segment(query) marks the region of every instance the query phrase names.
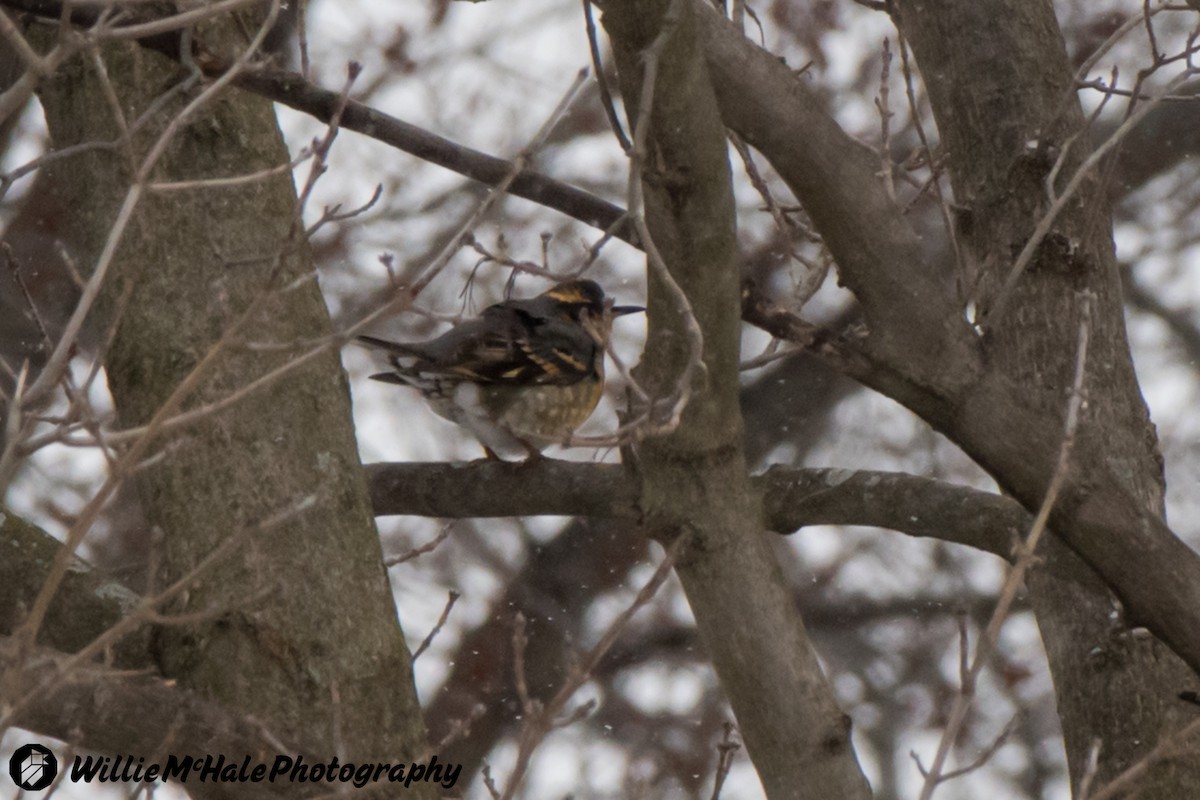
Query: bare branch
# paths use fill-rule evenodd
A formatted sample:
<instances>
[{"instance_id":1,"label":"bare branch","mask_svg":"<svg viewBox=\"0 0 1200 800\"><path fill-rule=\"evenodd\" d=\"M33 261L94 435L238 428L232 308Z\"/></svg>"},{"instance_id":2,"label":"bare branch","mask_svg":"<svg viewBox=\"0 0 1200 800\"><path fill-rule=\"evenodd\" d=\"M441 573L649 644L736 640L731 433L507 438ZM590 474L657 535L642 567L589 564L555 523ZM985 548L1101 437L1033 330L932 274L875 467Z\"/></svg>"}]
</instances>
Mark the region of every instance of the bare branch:
<instances>
[{"instance_id":1,"label":"bare branch","mask_svg":"<svg viewBox=\"0 0 1200 800\"><path fill-rule=\"evenodd\" d=\"M710 800L719 800L720 794L736 754L741 747L741 743L735 735L737 727L731 722L726 722L724 726L724 736L718 747L718 764L714 779L714 785Z\"/></svg>"},{"instance_id":2,"label":"bare branch","mask_svg":"<svg viewBox=\"0 0 1200 800\"><path fill-rule=\"evenodd\" d=\"M434 626L412 655L412 661L415 662L421 654L427 650L436 636L442 629L447 621L450 613L453 607L461 595L455 591L448 592L448 598L442 612Z\"/></svg>"},{"instance_id":3,"label":"bare branch","mask_svg":"<svg viewBox=\"0 0 1200 800\"><path fill-rule=\"evenodd\" d=\"M600 55L597 33L593 17L591 0L583 0L583 6L586 29L594 74L600 94L601 103L618 143L626 154L630 154L633 146L626 136L617 116L611 93L608 87Z\"/></svg>"}]
</instances>

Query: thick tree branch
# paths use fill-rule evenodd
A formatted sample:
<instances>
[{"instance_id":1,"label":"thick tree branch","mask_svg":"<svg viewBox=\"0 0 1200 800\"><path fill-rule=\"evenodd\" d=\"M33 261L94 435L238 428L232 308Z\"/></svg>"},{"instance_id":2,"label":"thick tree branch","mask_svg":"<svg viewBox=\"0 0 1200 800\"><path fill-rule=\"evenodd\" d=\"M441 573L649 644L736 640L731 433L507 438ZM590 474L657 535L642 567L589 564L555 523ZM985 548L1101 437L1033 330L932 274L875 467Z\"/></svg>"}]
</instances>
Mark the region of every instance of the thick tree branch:
<instances>
[{"instance_id":1,"label":"thick tree branch","mask_svg":"<svg viewBox=\"0 0 1200 800\"><path fill-rule=\"evenodd\" d=\"M76 558L76 564L67 574L47 613L38 641L42 644L64 652L75 652L104 632L137 606L140 596ZM56 553L63 547L62 543L14 514L6 508L0 507L0 635L10 635L22 622L48 575ZM139 668L150 664L148 634L143 630L132 634L117 644L112 654L114 665L124 668Z\"/></svg>"},{"instance_id":2,"label":"thick tree branch","mask_svg":"<svg viewBox=\"0 0 1200 800\"><path fill-rule=\"evenodd\" d=\"M690 0L605 3L603 22L613 46L627 115L634 127L630 205L647 240L649 333L638 376L653 396L692 395L675 431L643 441L636 449L646 532L663 543L684 543L675 568L718 677L765 790L769 796L858 798L870 795L850 741L849 727L813 649L775 558L761 535L761 510L747 482L738 394L740 295L736 220L726 133L709 78ZM694 345L703 337L703 391L693 382ZM687 294L685 303L678 301L679 286Z\"/></svg>"},{"instance_id":3,"label":"thick tree branch","mask_svg":"<svg viewBox=\"0 0 1200 800\"><path fill-rule=\"evenodd\" d=\"M1162 525L1162 463L1130 358L1103 171L1092 168L1116 138L1089 148L1087 126L1050 1L979 0L968 5L945 0L912 0L897 6L895 17L924 74L941 78L925 81L959 208L961 245L979 265L975 300L987 319L986 374L959 403L952 436L1030 509L1044 496L1061 430L1067 389L1082 373L1087 401L1080 416L1067 491L1054 506L1053 529L1086 562L1052 546L1043 548L1044 570L1028 579L1029 593L1046 643L1074 784L1090 769L1102 780L1121 772L1179 724L1172 688L1195 678L1148 636L1133 641L1118 658L1085 662L1078 653L1104 652L1112 640L1110 591L1087 568L1094 568L1129 607L1134 623L1144 623L1196 667L1200 648L1196 618L1177 624L1200 600L1200 559ZM1200 762L1194 755L1155 775L1147 796L1166 796L1197 784ZM1069 344L1082 320L1090 320L1090 342L1084 374ZM1098 763L1090 755L1097 736L1107 741ZM986 29L988 37L963 38L960 31ZM1154 108L1149 101L1139 105L1135 114Z\"/></svg>"},{"instance_id":4,"label":"thick tree branch","mask_svg":"<svg viewBox=\"0 0 1200 800\"><path fill-rule=\"evenodd\" d=\"M872 526L963 545L1008 558L1014 537L1028 529L1031 518L1017 502L1001 495L903 473L827 468L796 468L777 465L750 480L752 491L761 498L766 529L787 535L809 525L853 525ZM638 483L619 465L590 464L544 459L526 465L484 461L445 463L376 463L365 466L376 516L409 515L443 518L474 518L582 514L592 517L640 522ZM79 561L79 568L69 576L47 621L43 643L70 652L83 646L136 605L140 597ZM8 633L44 579L48 560L62 543L7 511L0 529L0 633ZM125 665L144 664L145 643L130 648L135 658Z\"/></svg>"},{"instance_id":5,"label":"thick tree branch","mask_svg":"<svg viewBox=\"0 0 1200 800\"><path fill-rule=\"evenodd\" d=\"M900 473L774 466L765 473L750 478L752 491L762 499L766 529L787 534L809 525L830 524L873 526L969 546L1008 559L1016 538L1028 530L1032 518L1014 499L929 478ZM380 516L406 514L450 518L584 514L592 517L640 520L638 485L623 467L544 459L527 465L482 461L466 463L379 463L366 465L375 513Z\"/></svg>"},{"instance_id":6,"label":"thick tree branch","mask_svg":"<svg viewBox=\"0 0 1200 800\"><path fill-rule=\"evenodd\" d=\"M529 463L510 463L482 460L465 463L379 463L366 465L372 501L377 516L404 514L449 518L527 516L548 514L630 519L638 518L636 485L621 465L575 463L551 459L539 459Z\"/></svg>"},{"instance_id":7,"label":"thick tree branch","mask_svg":"<svg viewBox=\"0 0 1200 800\"><path fill-rule=\"evenodd\" d=\"M694 2L706 58L724 122L767 157L810 216L836 260L841 282L853 291L862 304L868 327L867 349L891 365L903 365L908 375L933 394L953 394L969 383L978 366L974 342L950 285L922 259L919 238L883 189L877 155L844 132L801 78L775 55L754 45L706 2Z\"/></svg>"},{"instance_id":8,"label":"thick tree branch","mask_svg":"<svg viewBox=\"0 0 1200 800\"><path fill-rule=\"evenodd\" d=\"M864 525L888 529L916 537L931 538L972 547L1010 560L1015 545L1029 529L1033 517L1017 502L1004 496L915 475L862 470L810 469L776 466L752 479L752 484L761 495L767 528L785 534L808 525Z\"/></svg>"}]
</instances>

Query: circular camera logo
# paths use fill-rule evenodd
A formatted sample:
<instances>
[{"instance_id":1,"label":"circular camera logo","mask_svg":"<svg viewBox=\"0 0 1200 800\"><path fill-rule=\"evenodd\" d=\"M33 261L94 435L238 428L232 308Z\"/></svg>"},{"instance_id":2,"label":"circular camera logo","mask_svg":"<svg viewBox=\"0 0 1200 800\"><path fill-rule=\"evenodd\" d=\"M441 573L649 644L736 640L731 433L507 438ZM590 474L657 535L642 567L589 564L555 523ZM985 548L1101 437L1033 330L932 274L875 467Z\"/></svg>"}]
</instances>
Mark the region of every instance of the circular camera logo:
<instances>
[{"instance_id":1,"label":"circular camera logo","mask_svg":"<svg viewBox=\"0 0 1200 800\"><path fill-rule=\"evenodd\" d=\"M36 743L28 743L16 749L9 761L9 773L16 785L22 789L29 791L35 791L45 789L52 783L58 772L58 762L53 753L46 746Z\"/></svg>"}]
</instances>

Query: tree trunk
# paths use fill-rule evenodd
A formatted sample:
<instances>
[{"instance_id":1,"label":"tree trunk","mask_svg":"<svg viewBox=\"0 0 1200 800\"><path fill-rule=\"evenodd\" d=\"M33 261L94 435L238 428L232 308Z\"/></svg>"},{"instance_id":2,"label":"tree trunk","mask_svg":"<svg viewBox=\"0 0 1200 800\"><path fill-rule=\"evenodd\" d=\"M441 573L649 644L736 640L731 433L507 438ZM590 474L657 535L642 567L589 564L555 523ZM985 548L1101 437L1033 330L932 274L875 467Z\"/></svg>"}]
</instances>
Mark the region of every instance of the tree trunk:
<instances>
[{"instance_id":1,"label":"tree trunk","mask_svg":"<svg viewBox=\"0 0 1200 800\"><path fill-rule=\"evenodd\" d=\"M1000 295L1013 262L1050 204L1044 184L1054 160L1065 150L1060 189L1089 153L1086 134L1070 142L1085 126L1059 27L1049 2L907 0L896 17L916 55L949 160L962 241L979 271L977 306L985 316ZM1120 282L1112 245L1111 214L1101 176L1092 176L1059 217L986 337L988 368L1012 381L1026 401L1047 414L1063 415L1074 372L1082 302L1092 308L1085 378L1086 401L1078 429L1148 512L1162 516L1164 483L1155 434L1137 384L1125 334ZM1114 621L1115 598L1094 571L1059 541L1046 537L1040 550L1043 560L1027 581L1049 658L1073 782L1078 785L1095 739L1101 744L1097 786L1133 764L1191 714L1175 696L1195 678L1184 663L1153 637L1134 635L1125 619ZM1157 766L1146 784L1146 797L1185 797L1200 783L1200 752ZM985 31L988 36L963 36L962 31Z\"/></svg>"},{"instance_id":2,"label":"tree trunk","mask_svg":"<svg viewBox=\"0 0 1200 800\"><path fill-rule=\"evenodd\" d=\"M157 442L156 464L135 475L147 516L159 534L160 587L181 578L231 536L242 540L227 558L205 572L167 612L199 615L198 619L159 628L157 649L163 674L206 697L257 720L282 741L328 757L391 762L416 760L426 746L408 652L398 620L356 451L347 385L332 348L280 377L270 386ZM189 409L217 400L282 365L331 329L301 226L289 171L236 185L144 194L123 237L99 307L101 329L116 326L104 363L121 422L126 428L146 423L229 329L240 325L183 403ZM89 151L55 163L48 171L65 207L77 210L68 245L81 266L95 264L142 156L196 91L169 94L189 73L161 56L131 44L103 49L106 70L127 126L147 114L147 124L114 151ZM234 177L285 164L289 159L270 102L228 89L186 121L151 174L151 180L197 180ZM120 132L96 69L87 58L77 58L46 81L40 94L55 147L116 139ZM289 509L301 509L279 525L262 526L265 520ZM226 19L223 41L246 45ZM249 342L282 346L248 349Z\"/></svg>"},{"instance_id":3,"label":"tree trunk","mask_svg":"<svg viewBox=\"0 0 1200 800\"><path fill-rule=\"evenodd\" d=\"M666 31L653 98L642 178L648 227L669 271L688 297L704 337L704 370L678 428L667 436L646 440L637 450L646 525L652 536L667 542L686 536L676 567L701 634L769 798L866 798L871 793L850 745L850 721L838 707L762 529L761 511L747 484L738 396L740 292L735 218L725 132L696 39L692 10L686 2L606 3L603 22L612 39L628 116L637 126L647 55L657 36ZM689 358L684 318L663 277L651 266L648 303L650 326L646 354L638 369L653 397L666 397L676 390ZM668 5L680 13L672 21Z\"/></svg>"}]
</instances>

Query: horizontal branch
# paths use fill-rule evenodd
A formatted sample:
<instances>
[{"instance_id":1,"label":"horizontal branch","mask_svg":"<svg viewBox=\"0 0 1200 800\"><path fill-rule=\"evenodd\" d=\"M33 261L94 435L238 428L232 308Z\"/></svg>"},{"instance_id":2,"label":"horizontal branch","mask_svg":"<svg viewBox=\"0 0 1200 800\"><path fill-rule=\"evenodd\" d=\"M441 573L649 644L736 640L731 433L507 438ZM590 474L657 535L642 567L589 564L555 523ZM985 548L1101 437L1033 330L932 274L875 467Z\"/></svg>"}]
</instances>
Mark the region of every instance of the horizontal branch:
<instances>
[{"instance_id":1,"label":"horizontal branch","mask_svg":"<svg viewBox=\"0 0 1200 800\"><path fill-rule=\"evenodd\" d=\"M965 545L1008 558L1014 543L1029 527L1032 518L1016 501L1003 496L905 473L778 467L751 478L751 487L762 499L767 529L786 534L808 525L829 524L874 526ZM380 516L407 514L443 518L572 515L638 520L640 515L636 486L622 466L543 459L527 463L488 461L445 463L377 463L366 466L375 513Z\"/></svg>"},{"instance_id":2,"label":"horizontal branch","mask_svg":"<svg viewBox=\"0 0 1200 800\"><path fill-rule=\"evenodd\" d=\"M915 537L930 538L964 545L1009 559L1016 544L1029 529L1033 519L1021 505L1009 497L924 477L902 473L827 468L819 469L776 466L752 479L752 485L761 493L768 529L784 533L815 524L869 526L889 529Z\"/></svg>"},{"instance_id":3,"label":"horizontal branch","mask_svg":"<svg viewBox=\"0 0 1200 800\"><path fill-rule=\"evenodd\" d=\"M568 515L635 519L639 516L636 489L620 465L576 463L552 459L540 459L522 463L495 461L412 463L379 463L366 465L372 503L376 516L405 515L450 518Z\"/></svg>"}]
</instances>

